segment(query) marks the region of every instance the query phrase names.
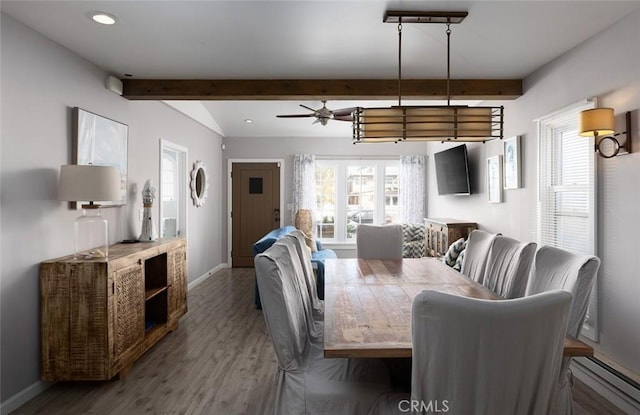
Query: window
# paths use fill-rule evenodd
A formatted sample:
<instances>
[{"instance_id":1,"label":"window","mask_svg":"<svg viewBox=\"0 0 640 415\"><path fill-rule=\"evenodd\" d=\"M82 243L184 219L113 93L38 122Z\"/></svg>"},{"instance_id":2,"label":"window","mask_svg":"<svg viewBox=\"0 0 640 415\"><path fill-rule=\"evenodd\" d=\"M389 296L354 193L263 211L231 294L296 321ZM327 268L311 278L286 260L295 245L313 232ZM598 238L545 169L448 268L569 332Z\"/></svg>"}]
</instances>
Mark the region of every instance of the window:
<instances>
[{"instance_id":1,"label":"window","mask_svg":"<svg viewBox=\"0 0 640 415\"><path fill-rule=\"evenodd\" d=\"M362 223L374 224L393 223L398 221L399 160L316 160L316 186L317 208L318 215L315 219L317 226L317 234L320 239L338 242L348 242L353 241L356 235L358 225Z\"/></svg>"},{"instance_id":2,"label":"window","mask_svg":"<svg viewBox=\"0 0 640 415\"><path fill-rule=\"evenodd\" d=\"M578 118L581 111L595 107L593 102L577 104L538 120L538 182L537 241L539 246L548 245L568 250L579 254L596 255L596 201L595 197L596 175L596 156L593 139L578 136ZM597 325L596 300L597 294L594 286L582 334L596 341Z\"/></svg>"}]
</instances>

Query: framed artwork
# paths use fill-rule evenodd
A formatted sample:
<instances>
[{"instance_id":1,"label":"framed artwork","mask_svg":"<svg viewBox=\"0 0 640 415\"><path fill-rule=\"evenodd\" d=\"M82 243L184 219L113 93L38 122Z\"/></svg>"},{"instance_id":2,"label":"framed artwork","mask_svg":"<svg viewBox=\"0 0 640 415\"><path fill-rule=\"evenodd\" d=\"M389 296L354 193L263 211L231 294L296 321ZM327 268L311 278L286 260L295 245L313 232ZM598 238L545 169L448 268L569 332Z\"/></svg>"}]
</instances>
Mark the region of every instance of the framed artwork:
<instances>
[{"instance_id":1,"label":"framed artwork","mask_svg":"<svg viewBox=\"0 0 640 415\"><path fill-rule=\"evenodd\" d=\"M503 144L504 150L504 164L503 168L504 174L504 189L516 189L521 187L520 174L520 136L515 136L504 140Z\"/></svg>"},{"instance_id":2,"label":"framed artwork","mask_svg":"<svg viewBox=\"0 0 640 415\"><path fill-rule=\"evenodd\" d=\"M502 203L502 156L498 155L498 156L489 157L487 160L487 177L488 199L489 203Z\"/></svg>"},{"instance_id":3,"label":"framed artwork","mask_svg":"<svg viewBox=\"0 0 640 415\"><path fill-rule=\"evenodd\" d=\"M121 178L121 200L112 202L101 202L101 206L119 206L126 205L127 201L128 139L128 125L103 117L74 106L73 111L73 158L72 162L78 165L92 165L115 166L120 170ZM83 202L79 202L75 205L80 206Z\"/></svg>"}]
</instances>

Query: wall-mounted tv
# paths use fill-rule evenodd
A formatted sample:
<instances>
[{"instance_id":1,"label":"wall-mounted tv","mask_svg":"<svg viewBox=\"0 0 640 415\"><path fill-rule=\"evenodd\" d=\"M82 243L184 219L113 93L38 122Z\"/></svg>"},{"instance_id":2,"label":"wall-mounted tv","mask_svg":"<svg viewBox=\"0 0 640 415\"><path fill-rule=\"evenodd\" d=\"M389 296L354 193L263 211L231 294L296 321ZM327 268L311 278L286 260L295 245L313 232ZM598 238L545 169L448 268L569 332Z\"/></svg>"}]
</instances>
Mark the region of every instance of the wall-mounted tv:
<instances>
[{"instance_id":1,"label":"wall-mounted tv","mask_svg":"<svg viewBox=\"0 0 640 415\"><path fill-rule=\"evenodd\" d=\"M436 176L439 195L448 195L452 194L459 195L467 195L471 194L467 153L467 148L465 144L451 148L434 154Z\"/></svg>"}]
</instances>

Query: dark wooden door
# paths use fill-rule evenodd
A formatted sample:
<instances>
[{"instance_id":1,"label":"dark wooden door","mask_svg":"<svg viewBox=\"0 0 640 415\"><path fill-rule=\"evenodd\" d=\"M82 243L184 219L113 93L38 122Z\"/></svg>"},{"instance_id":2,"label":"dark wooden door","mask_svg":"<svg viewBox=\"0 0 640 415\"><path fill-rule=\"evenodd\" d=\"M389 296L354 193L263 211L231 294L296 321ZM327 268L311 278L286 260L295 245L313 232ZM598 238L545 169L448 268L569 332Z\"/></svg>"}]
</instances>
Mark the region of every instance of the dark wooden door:
<instances>
[{"instance_id":1,"label":"dark wooden door","mask_svg":"<svg viewBox=\"0 0 640 415\"><path fill-rule=\"evenodd\" d=\"M252 245L259 239L271 230L280 227L280 163L232 163L232 267L254 267Z\"/></svg>"}]
</instances>

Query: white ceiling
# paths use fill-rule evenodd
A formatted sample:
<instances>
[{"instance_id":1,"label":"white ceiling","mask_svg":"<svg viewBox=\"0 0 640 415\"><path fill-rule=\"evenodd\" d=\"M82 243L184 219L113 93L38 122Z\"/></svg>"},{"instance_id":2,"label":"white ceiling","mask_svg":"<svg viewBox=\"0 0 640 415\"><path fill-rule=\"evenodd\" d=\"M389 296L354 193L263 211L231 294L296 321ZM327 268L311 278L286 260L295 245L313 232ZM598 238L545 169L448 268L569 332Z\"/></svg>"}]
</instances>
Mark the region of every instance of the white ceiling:
<instances>
[{"instance_id":1,"label":"white ceiling","mask_svg":"<svg viewBox=\"0 0 640 415\"><path fill-rule=\"evenodd\" d=\"M381 22L385 10L468 11L469 15L461 25L452 25L451 72L452 78L522 78L640 7L640 1L440 1L408 0L402 1L356 0L330 1L308 0L289 1L247 0L223 1L1 1L2 11L118 77L170 79L208 79L397 78L397 25ZM297 104L320 108L321 102L255 101L213 101L204 103L227 137L266 136L350 136L350 123L330 121L328 126L312 125L314 118L276 119L275 114L308 112ZM446 78L446 38L444 25L404 24L403 29L402 71L405 78ZM92 11L105 11L118 17L117 25L103 26L93 23L88 16ZM396 102L375 102L333 101L326 104L331 109L363 105L387 106ZM247 117L255 120L250 125L243 122Z\"/></svg>"}]
</instances>

